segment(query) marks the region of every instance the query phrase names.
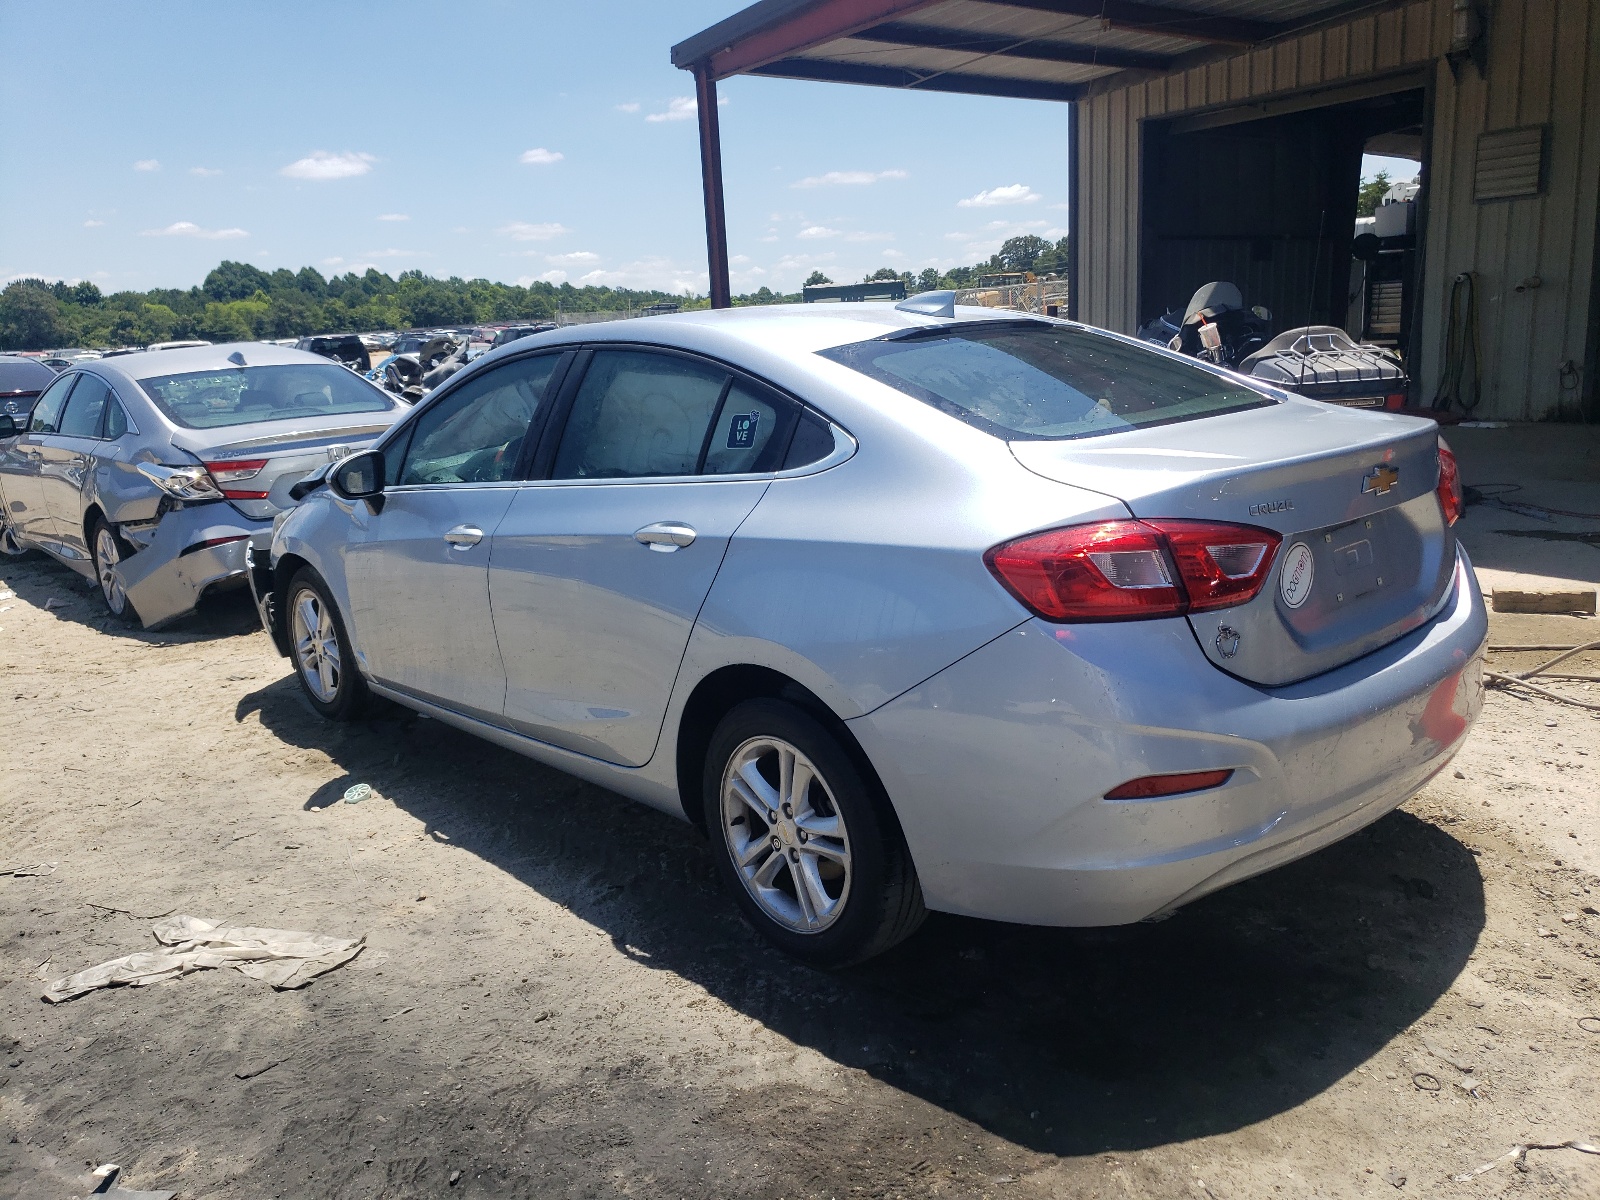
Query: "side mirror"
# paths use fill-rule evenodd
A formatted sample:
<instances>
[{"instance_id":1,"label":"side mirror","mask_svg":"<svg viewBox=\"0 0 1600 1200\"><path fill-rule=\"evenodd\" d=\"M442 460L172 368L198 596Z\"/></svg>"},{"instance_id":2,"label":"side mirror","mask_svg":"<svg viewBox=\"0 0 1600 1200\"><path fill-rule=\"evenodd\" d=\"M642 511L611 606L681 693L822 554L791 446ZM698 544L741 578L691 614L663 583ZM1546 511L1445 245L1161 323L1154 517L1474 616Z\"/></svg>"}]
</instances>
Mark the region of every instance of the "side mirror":
<instances>
[{"instance_id":1,"label":"side mirror","mask_svg":"<svg viewBox=\"0 0 1600 1200\"><path fill-rule=\"evenodd\" d=\"M328 484L335 493L345 499L366 499L380 505L386 471L384 455L381 451L371 450L346 457L328 473Z\"/></svg>"},{"instance_id":2,"label":"side mirror","mask_svg":"<svg viewBox=\"0 0 1600 1200\"><path fill-rule=\"evenodd\" d=\"M7 437L16 435L20 430L14 418L11 414L0 414L0 437Z\"/></svg>"}]
</instances>

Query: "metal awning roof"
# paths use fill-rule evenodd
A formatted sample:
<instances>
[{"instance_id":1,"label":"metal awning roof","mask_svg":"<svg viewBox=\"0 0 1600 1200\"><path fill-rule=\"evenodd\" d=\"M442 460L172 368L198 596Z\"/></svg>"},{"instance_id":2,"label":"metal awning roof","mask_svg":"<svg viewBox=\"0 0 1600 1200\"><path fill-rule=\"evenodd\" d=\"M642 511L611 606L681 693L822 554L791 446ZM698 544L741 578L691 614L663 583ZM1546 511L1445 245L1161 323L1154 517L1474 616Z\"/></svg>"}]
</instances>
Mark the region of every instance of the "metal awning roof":
<instances>
[{"instance_id":1,"label":"metal awning roof","mask_svg":"<svg viewBox=\"0 0 1600 1200\"><path fill-rule=\"evenodd\" d=\"M746 74L937 91L1070 101L1126 72L1167 72L1247 46L1278 40L1365 11L1391 6L1391 0L1171 0L1152 3L1133 0L762 0L673 47L673 64L716 80Z\"/></svg>"}]
</instances>

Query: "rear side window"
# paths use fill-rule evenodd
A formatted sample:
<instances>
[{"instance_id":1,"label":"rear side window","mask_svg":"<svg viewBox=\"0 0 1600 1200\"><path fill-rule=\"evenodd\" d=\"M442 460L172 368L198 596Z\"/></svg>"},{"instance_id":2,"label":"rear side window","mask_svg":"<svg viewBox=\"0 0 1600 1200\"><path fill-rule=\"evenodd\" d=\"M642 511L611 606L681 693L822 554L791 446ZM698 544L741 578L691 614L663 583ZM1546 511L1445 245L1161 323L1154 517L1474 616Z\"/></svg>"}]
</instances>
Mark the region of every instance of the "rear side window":
<instances>
[{"instance_id":1,"label":"rear side window","mask_svg":"<svg viewBox=\"0 0 1600 1200\"><path fill-rule=\"evenodd\" d=\"M90 374L83 374L73 391L60 422L60 433L65 436L88 438L98 438L111 390L104 381Z\"/></svg>"},{"instance_id":2,"label":"rear side window","mask_svg":"<svg viewBox=\"0 0 1600 1200\"><path fill-rule=\"evenodd\" d=\"M647 351L601 350L594 354L576 397L556 456L552 477L562 480L695 475L711 424L731 379L728 372L710 364Z\"/></svg>"},{"instance_id":3,"label":"rear side window","mask_svg":"<svg viewBox=\"0 0 1600 1200\"><path fill-rule=\"evenodd\" d=\"M821 351L825 356L996 436L1010 440L1072 439L1182 421L1268 405L1275 401L1206 370L1120 340L1084 329L1038 322L1007 321L903 334Z\"/></svg>"}]
</instances>

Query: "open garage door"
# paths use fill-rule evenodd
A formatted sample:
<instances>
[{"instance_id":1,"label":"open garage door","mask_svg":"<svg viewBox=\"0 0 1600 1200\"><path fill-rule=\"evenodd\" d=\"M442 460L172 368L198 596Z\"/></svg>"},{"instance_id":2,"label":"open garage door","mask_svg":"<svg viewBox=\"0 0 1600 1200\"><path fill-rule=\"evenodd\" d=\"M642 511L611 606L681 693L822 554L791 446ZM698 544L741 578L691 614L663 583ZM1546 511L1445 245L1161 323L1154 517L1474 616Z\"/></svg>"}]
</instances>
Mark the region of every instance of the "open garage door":
<instances>
[{"instance_id":1,"label":"open garage door","mask_svg":"<svg viewBox=\"0 0 1600 1200\"><path fill-rule=\"evenodd\" d=\"M1374 138L1404 130L1420 130L1424 122L1425 92L1415 89L1252 119L1240 110L1145 123L1139 318L1143 321L1175 307L1180 313L1197 287L1217 279L1238 284L1247 305L1267 308L1275 331L1311 324L1346 327L1352 307L1352 250L1363 151ZM1418 254L1407 255L1399 296L1414 296ZM1391 344L1404 351L1407 339L1398 328Z\"/></svg>"}]
</instances>

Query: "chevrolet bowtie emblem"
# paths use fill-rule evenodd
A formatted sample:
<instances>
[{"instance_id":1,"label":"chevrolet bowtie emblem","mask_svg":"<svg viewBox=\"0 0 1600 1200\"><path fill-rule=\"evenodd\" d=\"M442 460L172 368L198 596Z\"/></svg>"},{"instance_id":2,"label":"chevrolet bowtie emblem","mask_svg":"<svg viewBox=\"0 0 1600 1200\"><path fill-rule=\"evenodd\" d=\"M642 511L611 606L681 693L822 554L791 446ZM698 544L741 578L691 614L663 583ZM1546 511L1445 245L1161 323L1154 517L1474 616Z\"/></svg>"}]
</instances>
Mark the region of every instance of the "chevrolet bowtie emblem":
<instances>
[{"instance_id":1,"label":"chevrolet bowtie emblem","mask_svg":"<svg viewBox=\"0 0 1600 1200\"><path fill-rule=\"evenodd\" d=\"M1398 469L1387 464L1379 464L1364 476L1361 490L1362 494L1385 495L1398 484L1400 473Z\"/></svg>"}]
</instances>

